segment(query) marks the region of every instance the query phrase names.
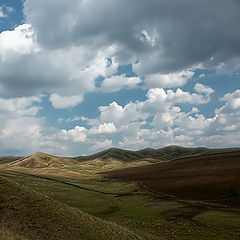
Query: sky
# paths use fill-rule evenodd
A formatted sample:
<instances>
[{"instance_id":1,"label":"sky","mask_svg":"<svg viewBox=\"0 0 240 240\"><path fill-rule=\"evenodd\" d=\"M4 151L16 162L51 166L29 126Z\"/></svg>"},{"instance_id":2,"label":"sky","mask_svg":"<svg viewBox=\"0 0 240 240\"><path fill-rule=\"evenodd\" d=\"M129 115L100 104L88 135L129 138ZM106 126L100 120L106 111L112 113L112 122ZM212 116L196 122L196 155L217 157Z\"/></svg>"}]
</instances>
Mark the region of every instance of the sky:
<instances>
[{"instance_id":1,"label":"sky","mask_svg":"<svg viewBox=\"0 0 240 240\"><path fill-rule=\"evenodd\" d=\"M159 148L169 145L178 145L188 147L239 147L240 141L240 2L236 0L171 0L167 1L161 0L48 0L0 0L0 155L28 155L38 151L65 156L76 156L94 153L112 147L136 150L148 147Z\"/></svg>"}]
</instances>

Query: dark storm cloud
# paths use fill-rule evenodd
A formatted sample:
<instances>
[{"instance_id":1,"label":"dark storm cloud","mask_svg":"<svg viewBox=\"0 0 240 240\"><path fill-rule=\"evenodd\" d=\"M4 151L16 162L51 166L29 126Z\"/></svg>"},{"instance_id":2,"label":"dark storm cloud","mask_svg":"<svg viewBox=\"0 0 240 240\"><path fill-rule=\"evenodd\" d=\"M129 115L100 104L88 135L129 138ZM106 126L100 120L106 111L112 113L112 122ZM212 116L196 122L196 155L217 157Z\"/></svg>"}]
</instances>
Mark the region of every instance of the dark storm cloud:
<instances>
[{"instance_id":1,"label":"dark storm cloud","mask_svg":"<svg viewBox=\"0 0 240 240\"><path fill-rule=\"evenodd\" d=\"M35 55L21 55L20 57L16 57L13 61L8 61L1 63L0 68L0 96L6 98L37 95L41 94L43 90L54 89L60 88L65 83L66 75L63 68L62 69L55 66L50 62L44 54L39 54Z\"/></svg>"},{"instance_id":2,"label":"dark storm cloud","mask_svg":"<svg viewBox=\"0 0 240 240\"><path fill-rule=\"evenodd\" d=\"M239 2L235 0L213 0L209 1L205 0L198 1L186 0L172 0L168 1L160 0L133 0L129 1L125 0L82 1L46 0L39 1L35 0L27 0L25 4L25 12L27 19L38 32L38 39L41 45L47 48L60 48L72 45L79 45L99 47L105 45L116 44L119 48L117 55L120 59L131 61L135 59L139 61L139 65L135 69L141 74L150 74L158 72L166 73L187 68L200 63L207 67L215 67L224 61L226 70L233 68L238 68L240 49L240 33L238 25L240 21L240 11ZM147 40L147 36L142 33L146 31L150 38L155 36L154 43Z\"/></svg>"}]
</instances>

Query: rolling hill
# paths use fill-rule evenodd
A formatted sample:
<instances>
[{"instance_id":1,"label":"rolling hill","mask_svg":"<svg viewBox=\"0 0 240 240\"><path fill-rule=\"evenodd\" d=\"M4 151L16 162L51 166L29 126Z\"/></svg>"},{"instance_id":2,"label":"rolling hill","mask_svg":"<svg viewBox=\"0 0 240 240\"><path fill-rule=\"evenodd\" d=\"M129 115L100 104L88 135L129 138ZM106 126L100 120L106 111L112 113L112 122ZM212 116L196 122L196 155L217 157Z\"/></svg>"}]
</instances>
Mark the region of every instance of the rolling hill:
<instances>
[{"instance_id":1,"label":"rolling hill","mask_svg":"<svg viewBox=\"0 0 240 240\"><path fill-rule=\"evenodd\" d=\"M124 180L137 181L141 182L143 186L149 190L185 199L193 199L204 200L239 204L240 196L240 151L235 151L237 152L220 153L184 158L167 162L154 164L151 165L105 172L106 178L111 178Z\"/></svg>"},{"instance_id":2,"label":"rolling hill","mask_svg":"<svg viewBox=\"0 0 240 240\"><path fill-rule=\"evenodd\" d=\"M54 156L52 155L40 152L36 153L26 157L17 158L17 160L5 163L0 165L0 169L7 170L24 172L36 174L47 175L56 175L69 177L74 176L80 174L75 170L80 169L79 163L73 159L71 158Z\"/></svg>"},{"instance_id":3,"label":"rolling hill","mask_svg":"<svg viewBox=\"0 0 240 240\"><path fill-rule=\"evenodd\" d=\"M124 150L125 149L112 148L102 151L92 155L75 157L74 159L80 162L85 161L93 160L97 158L100 158L104 160L107 159L111 158L124 162L128 162L142 160L147 160L151 162L164 161L169 160L180 157L204 153L210 150L206 148L188 148L177 146L169 146L167 147L161 148L159 149L147 148L140 150L136 151Z\"/></svg>"},{"instance_id":4,"label":"rolling hill","mask_svg":"<svg viewBox=\"0 0 240 240\"><path fill-rule=\"evenodd\" d=\"M15 166L17 166L27 168L64 168L65 166L72 165L76 165L79 163L74 160L70 158L63 157L59 157L44 153L40 152L38 152L34 154L27 157L22 158L18 159L15 161L10 163L10 165Z\"/></svg>"},{"instance_id":5,"label":"rolling hill","mask_svg":"<svg viewBox=\"0 0 240 240\"><path fill-rule=\"evenodd\" d=\"M48 175L55 175L78 178L81 177L96 177L102 172L125 168L143 166L167 161L192 156L197 156L210 154L224 152L238 151L238 148L232 149L219 149L197 148L188 148L176 146L170 146L159 149L148 148L137 151L126 150L115 148L111 148L89 156L82 156L70 158L71 157L60 157L40 152L34 154L26 157L8 157L2 158L2 164L0 164L0 169L19 171L37 174Z\"/></svg>"}]
</instances>

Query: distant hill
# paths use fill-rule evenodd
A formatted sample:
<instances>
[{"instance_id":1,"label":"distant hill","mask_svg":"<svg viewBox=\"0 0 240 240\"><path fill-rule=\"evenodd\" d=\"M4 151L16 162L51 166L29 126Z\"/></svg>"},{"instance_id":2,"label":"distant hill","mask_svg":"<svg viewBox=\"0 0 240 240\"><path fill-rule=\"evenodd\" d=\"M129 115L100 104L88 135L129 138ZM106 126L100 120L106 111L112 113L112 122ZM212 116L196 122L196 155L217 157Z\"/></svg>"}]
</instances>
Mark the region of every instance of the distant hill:
<instances>
[{"instance_id":1,"label":"distant hill","mask_svg":"<svg viewBox=\"0 0 240 240\"><path fill-rule=\"evenodd\" d=\"M87 156L83 156L72 158L80 162L86 161L93 160L97 158L106 159L113 158L123 162L128 162L141 160L146 159L151 160L154 162L171 160L177 158L188 156L207 154L215 153L220 152L227 152L236 151L240 150L240 148L213 149L209 149L204 147L193 148L189 148L178 146L168 146L160 149L147 148L140 150L136 151L126 150L116 148L112 148Z\"/></svg>"},{"instance_id":2,"label":"distant hill","mask_svg":"<svg viewBox=\"0 0 240 240\"><path fill-rule=\"evenodd\" d=\"M239 148L227 149L219 149L197 148L188 148L177 146L170 146L159 149L146 148L138 151L122 150L124 149L113 148L88 156L81 156L72 158L68 157L60 157L40 152L34 154L26 157L8 157L2 158L2 164L0 164L0 169L25 172L45 175L59 175L67 177L96 177L99 173L116 169L141 166L187 157L211 154L222 152L230 152L240 150Z\"/></svg>"},{"instance_id":3,"label":"distant hill","mask_svg":"<svg viewBox=\"0 0 240 240\"><path fill-rule=\"evenodd\" d=\"M6 156L4 157L0 157L0 164L4 164L13 162L23 157L19 156Z\"/></svg>"},{"instance_id":4,"label":"distant hill","mask_svg":"<svg viewBox=\"0 0 240 240\"><path fill-rule=\"evenodd\" d=\"M105 221L77 210L46 196L31 190L0 176L0 239L9 240L17 239L28 240L32 239L43 240L49 239L54 240L64 240L68 239L75 240L113 240L111 239L120 240L143 240L144 238L132 232L125 228L113 223Z\"/></svg>"},{"instance_id":5,"label":"distant hill","mask_svg":"<svg viewBox=\"0 0 240 240\"><path fill-rule=\"evenodd\" d=\"M189 157L173 160L168 162L158 163L150 165L131 168L128 168L105 172L105 176L108 178L136 181L141 182L143 186L149 190L163 194L178 197L185 199L191 199L206 200L216 202L239 204L240 202L240 151L225 152L219 153L213 153L209 154Z\"/></svg>"}]
</instances>

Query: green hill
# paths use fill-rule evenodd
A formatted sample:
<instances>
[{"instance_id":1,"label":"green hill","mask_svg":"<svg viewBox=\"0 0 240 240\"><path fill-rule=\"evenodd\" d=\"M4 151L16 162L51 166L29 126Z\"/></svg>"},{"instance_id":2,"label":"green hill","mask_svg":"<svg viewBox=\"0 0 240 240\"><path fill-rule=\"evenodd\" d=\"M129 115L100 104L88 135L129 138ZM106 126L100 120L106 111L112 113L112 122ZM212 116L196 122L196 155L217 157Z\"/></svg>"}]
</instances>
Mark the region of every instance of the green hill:
<instances>
[{"instance_id":1,"label":"green hill","mask_svg":"<svg viewBox=\"0 0 240 240\"><path fill-rule=\"evenodd\" d=\"M0 238L6 240L14 239L31 240L64 240L68 239L75 240L102 240L100 239L108 240L113 239L118 240L123 239L130 240L143 238L128 230L113 223L105 221L89 215L69 206L59 202L53 199L22 186L10 180L0 177Z\"/></svg>"},{"instance_id":2,"label":"green hill","mask_svg":"<svg viewBox=\"0 0 240 240\"><path fill-rule=\"evenodd\" d=\"M76 157L72 158L80 162L86 161L93 160L97 158L106 159L112 158L116 159L120 161L127 162L142 160L146 159L151 160L154 162L171 160L177 158L188 156L203 154L207 154L211 152L216 152L224 150L224 149L210 149L202 147L196 148L189 148L177 146L166 146L168 147L160 148L161 149L146 148L141 150L135 151L121 149L115 148L111 148L97 153L92 155ZM230 151L233 149L225 149L225 152L226 151Z\"/></svg>"}]
</instances>

